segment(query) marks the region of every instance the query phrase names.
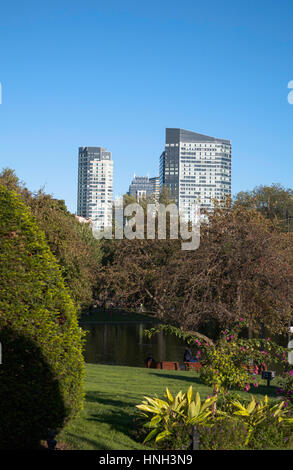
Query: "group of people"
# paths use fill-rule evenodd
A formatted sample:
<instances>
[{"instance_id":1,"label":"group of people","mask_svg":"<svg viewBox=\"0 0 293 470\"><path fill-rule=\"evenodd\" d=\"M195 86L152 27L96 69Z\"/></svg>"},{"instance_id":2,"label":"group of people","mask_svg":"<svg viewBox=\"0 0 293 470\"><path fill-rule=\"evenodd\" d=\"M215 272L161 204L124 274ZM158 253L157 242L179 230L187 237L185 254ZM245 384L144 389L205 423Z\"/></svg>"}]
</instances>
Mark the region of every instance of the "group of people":
<instances>
[{"instance_id":1,"label":"group of people","mask_svg":"<svg viewBox=\"0 0 293 470\"><path fill-rule=\"evenodd\" d=\"M199 362L199 359L195 357L193 357L190 347L186 346L183 358L183 362ZM156 361L150 354L145 360L145 364L148 368L155 367Z\"/></svg>"}]
</instances>

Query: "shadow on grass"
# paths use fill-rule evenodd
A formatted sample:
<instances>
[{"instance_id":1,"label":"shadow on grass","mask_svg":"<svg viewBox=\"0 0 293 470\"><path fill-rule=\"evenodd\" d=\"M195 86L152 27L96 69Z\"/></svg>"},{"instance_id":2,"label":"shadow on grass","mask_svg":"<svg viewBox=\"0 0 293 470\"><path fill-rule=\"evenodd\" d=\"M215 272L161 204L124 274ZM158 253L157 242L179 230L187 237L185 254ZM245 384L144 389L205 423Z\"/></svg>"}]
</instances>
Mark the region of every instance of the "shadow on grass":
<instances>
[{"instance_id":1,"label":"shadow on grass","mask_svg":"<svg viewBox=\"0 0 293 470\"><path fill-rule=\"evenodd\" d=\"M120 394L121 399L116 400L116 399L111 398L107 398L107 394L106 396L105 393L97 392L98 391L94 391L90 392L86 392L86 398L85 396L86 402L96 403L102 405L120 408L125 406L126 405L132 406L132 401L129 400L129 396L125 396L126 401L128 398L128 402L127 402L122 398L125 398L121 395Z\"/></svg>"},{"instance_id":2,"label":"shadow on grass","mask_svg":"<svg viewBox=\"0 0 293 470\"><path fill-rule=\"evenodd\" d=\"M264 396L267 395L268 397L275 398L277 397L277 393L276 392L278 387L277 386L273 386L259 385L258 387L254 387L252 386L247 394L255 396L260 395Z\"/></svg>"},{"instance_id":3,"label":"shadow on grass","mask_svg":"<svg viewBox=\"0 0 293 470\"><path fill-rule=\"evenodd\" d=\"M86 395L86 401L102 405L102 413L96 413L87 418L87 421L98 421L112 426L115 430L123 433L129 436L134 427L134 423L135 409L133 403L129 403L129 407L134 409L132 414L121 409L128 405L125 401L117 400L110 398L105 398L105 395L98 392L88 392Z\"/></svg>"},{"instance_id":4,"label":"shadow on grass","mask_svg":"<svg viewBox=\"0 0 293 470\"><path fill-rule=\"evenodd\" d=\"M187 373L186 371L186 376L180 375L179 376L177 372L174 372L174 374L166 373L168 374L162 374L161 372L155 373L157 372L151 372L150 375L154 375L159 378L164 379L168 378L169 379L173 380L177 380L185 382L188 384L192 381L198 384L199 385L206 386L200 380L199 375L189 375L188 371Z\"/></svg>"},{"instance_id":5,"label":"shadow on grass","mask_svg":"<svg viewBox=\"0 0 293 470\"><path fill-rule=\"evenodd\" d=\"M113 450L113 447L109 446L103 444L103 446L99 446L99 442L94 440L83 437L82 438L79 434L78 436L72 433L67 433L67 436L73 440L78 440L78 442L82 442L87 445L92 449L109 450Z\"/></svg>"},{"instance_id":6,"label":"shadow on grass","mask_svg":"<svg viewBox=\"0 0 293 470\"><path fill-rule=\"evenodd\" d=\"M210 387L203 383L200 378L199 374L195 376L196 375L190 375L182 376L184 375L179 375L175 372L171 374L169 373L165 374L153 372L151 372L150 375L154 375L159 378L164 379L178 380L184 382L189 385L191 381L199 386L206 387ZM245 393L247 397L250 396L255 396L260 395L264 396L266 395L271 398L276 398L277 396L276 392L278 387L273 385L268 386L259 384L258 387L251 386L250 390L247 392L245 392L236 388L231 390L232 391ZM252 377L251 381L254 379Z\"/></svg>"}]
</instances>

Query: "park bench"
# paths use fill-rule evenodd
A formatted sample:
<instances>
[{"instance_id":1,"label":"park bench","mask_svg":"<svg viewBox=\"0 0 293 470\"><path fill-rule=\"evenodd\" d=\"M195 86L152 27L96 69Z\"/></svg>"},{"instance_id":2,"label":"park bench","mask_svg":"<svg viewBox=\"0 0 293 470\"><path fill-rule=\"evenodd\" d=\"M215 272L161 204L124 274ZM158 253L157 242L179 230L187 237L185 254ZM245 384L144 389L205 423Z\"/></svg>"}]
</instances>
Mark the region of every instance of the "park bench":
<instances>
[{"instance_id":1,"label":"park bench","mask_svg":"<svg viewBox=\"0 0 293 470\"><path fill-rule=\"evenodd\" d=\"M185 370L187 371L194 370L198 371L200 370L202 366L200 362L184 362Z\"/></svg>"},{"instance_id":2,"label":"park bench","mask_svg":"<svg viewBox=\"0 0 293 470\"><path fill-rule=\"evenodd\" d=\"M180 370L180 365L178 361L155 361L151 359L146 362L146 367L148 368L152 368L170 370ZM191 370L195 370L197 371L201 369L202 365L201 363L197 362L184 362L185 370L187 371Z\"/></svg>"},{"instance_id":3,"label":"park bench","mask_svg":"<svg viewBox=\"0 0 293 470\"><path fill-rule=\"evenodd\" d=\"M157 369L174 370L180 370L180 366L178 361L174 362L166 361L159 361L156 363L156 367Z\"/></svg>"}]
</instances>

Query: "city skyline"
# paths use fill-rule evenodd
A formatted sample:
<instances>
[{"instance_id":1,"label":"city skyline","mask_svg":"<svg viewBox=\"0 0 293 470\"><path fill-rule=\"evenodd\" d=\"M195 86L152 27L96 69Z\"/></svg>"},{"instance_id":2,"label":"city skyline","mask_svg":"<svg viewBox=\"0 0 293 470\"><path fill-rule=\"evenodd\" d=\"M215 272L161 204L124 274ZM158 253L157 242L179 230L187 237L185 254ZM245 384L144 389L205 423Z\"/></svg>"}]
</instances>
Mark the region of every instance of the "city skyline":
<instances>
[{"instance_id":1,"label":"city skyline","mask_svg":"<svg viewBox=\"0 0 293 470\"><path fill-rule=\"evenodd\" d=\"M32 192L42 187L57 199L64 199L69 210L76 212L76 186L77 182L76 149L82 146L100 145L111 150L114 161L115 196L126 192L134 170L141 175L158 173L157 150L163 148L165 128L195 129L200 134L220 136L233 141L233 173L232 196L242 190L250 190L261 184L279 183L286 187L292 187L293 162L292 153L292 131L293 115L292 96L293 64L293 33L292 29L293 5L289 0L282 1L282 9L274 0L238 2L210 0L204 3L186 1L184 9L174 0L142 4L127 0L123 3L111 0L104 5L89 0L82 4L74 0L69 4L53 0L47 5L32 0L29 6L18 1L3 5L0 20L1 59L0 80L2 87L2 101L0 105L0 167L12 167Z\"/></svg>"},{"instance_id":2,"label":"city skyline","mask_svg":"<svg viewBox=\"0 0 293 470\"><path fill-rule=\"evenodd\" d=\"M134 197L138 200L152 196L158 197L160 190L165 186L176 203L179 211L186 219L195 222L194 204L200 203L202 209L213 210L213 199L220 201L231 195L231 185L232 181L231 168L232 152L231 141L200 134L194 131L176 128L165 128L165 148L159 159L159 176L136 176L136 171L127 191L123 192ZM78 174L77 215L93 221L97 229L102 230L111 225L112 217L113 188L115 188L113 177L113 163L111 152L101 147L80 147L78 159Z\"/></svg>"}]
</instances>

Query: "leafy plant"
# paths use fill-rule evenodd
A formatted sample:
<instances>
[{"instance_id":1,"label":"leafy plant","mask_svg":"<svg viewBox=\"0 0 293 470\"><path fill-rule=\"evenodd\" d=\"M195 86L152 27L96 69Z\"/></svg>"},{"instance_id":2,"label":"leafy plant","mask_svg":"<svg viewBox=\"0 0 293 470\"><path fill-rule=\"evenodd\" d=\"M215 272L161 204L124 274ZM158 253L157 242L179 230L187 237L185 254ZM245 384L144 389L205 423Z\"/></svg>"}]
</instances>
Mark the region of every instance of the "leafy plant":
<instances>
[{"instance_id":1,"label":"leafy plant","mask_svg":"<svg viewBox=\"0 0 293 470\"><path fill-rule=\"evenodd\" d=\"M253 396L250 403L246 406L239 401L238 400L233 402L232 403L236 409L233 414L240 417L247 426L248 431L247 436L245 443L247 446L256 428L262 423L269 418L273 419L275 425L281 422L285 424L293 424L293 418L288 416L288 409L284 408L284 403L283 401L274 405L270 406L269 401L267 396L265 396L264 401L256 402Z\"/></svg>"},{"instance_id":2,"label":"leafy plant","mask_svg":"<svg viewBox=\"0 0 293 470\"><path fill-rule=\"evenodd\" d=\"M135 406L142 412L141 416L145 422L143 426L150 430L143 443L153 440L156 442L169 438L174 437L178 431L178 426L184 426L186 433L196 424L202 424L207 422L212 413L211 408L216 401L216 397L207 398L203 403L198 392L193 397L193 389L191 385L186 393L179 392L174 398L168 388L166 388L165 400L162 400L157 397L153 398L148 397L144 397L142 404Z\"/></svg>"}]
</instances>

